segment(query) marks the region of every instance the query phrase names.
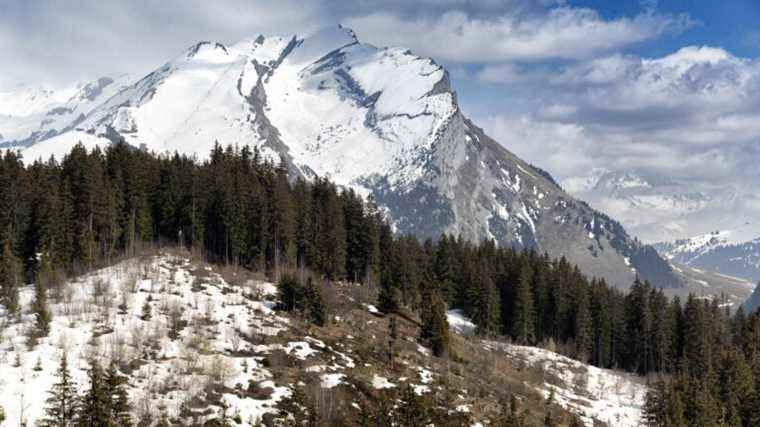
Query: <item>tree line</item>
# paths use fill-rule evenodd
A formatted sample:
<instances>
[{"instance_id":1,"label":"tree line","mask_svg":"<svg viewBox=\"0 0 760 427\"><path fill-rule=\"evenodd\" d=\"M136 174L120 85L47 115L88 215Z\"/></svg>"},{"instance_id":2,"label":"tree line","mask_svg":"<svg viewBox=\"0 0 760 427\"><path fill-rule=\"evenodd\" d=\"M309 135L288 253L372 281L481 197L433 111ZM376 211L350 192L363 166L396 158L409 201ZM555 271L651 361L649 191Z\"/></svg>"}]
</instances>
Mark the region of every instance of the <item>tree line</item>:
<instances>
[{"instance_id":1,"label":"tree line","mask_svg":"<svg viewBox=\"0 0 760 427\"><path fill-rule=\"evenodd\" d=\"M42 336L49 321L44 294L68 275L79 274L121 256L135 254L145 245L181 245L203 254L208 260L266 272L280 281L284 308L306 307L313 322L320 324L326 319L317 286L298 279L298 272L307 271L329 282L345 279L378 289L378 308L387 314L407 309L418 314L422 322L420 337L440 356L448 352L447 308L460 308L475 322L479 336L505 336L522 345L547 345L566 355L600 367L622 369L642 375L655 374L662 376L647 412L653 423L697 425L703 418L707 424L737 422L748 425L760 402L760 319L757 314L731 316L720 301L689 297L683 305L679 299L669 300L658 287L637 279L625 294L600 279L588 278L564 258L554 259L534 251L519 251L487 241L475 243L445 234L435 241L394 234L392 225L372 202L323 178L289 178L287 165L267 160L257 149L215 146L204 162L184 155L156 155L121 143L90 151L78 144L61 160L38 160L25 167L18 153L6 152L0 160L0 301L13 312L18 310L18 291L23 282L37 283L35 310ZM741 373L725 371L727 365Z\"/></svg>"}]
</instances>

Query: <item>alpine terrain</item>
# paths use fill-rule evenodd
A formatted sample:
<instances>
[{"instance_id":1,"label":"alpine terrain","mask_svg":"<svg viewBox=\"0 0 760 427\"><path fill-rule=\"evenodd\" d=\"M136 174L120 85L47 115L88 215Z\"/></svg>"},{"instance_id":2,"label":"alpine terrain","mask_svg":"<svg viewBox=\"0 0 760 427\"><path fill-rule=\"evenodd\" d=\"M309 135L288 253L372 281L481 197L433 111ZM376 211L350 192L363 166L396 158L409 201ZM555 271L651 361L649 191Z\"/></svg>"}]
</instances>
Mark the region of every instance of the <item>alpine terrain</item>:
<instances>
[{"instance_id":1,"label":"alpine terrain","mask_svg":"<svg viewBox=\"0 0 760 427\"><path fill-rule=\"evenodd\" d=\"M745 242L741 236L741 228L730 230L716 231L696 237L668 242L659 243L654 245L662 255L674 262L731 276L743 278L755 282L760 281L760 239L753 239Z\"/></svg>"},{"instance_id":2,"label":"alpine terrain","mask_svg":"<svg viewBox=\"0 0 760 427\"><path fill-rule=\"evenodd\" d=\"M305 37L258 37L231 45L203 41L141 79L122 88L111 78L100 79L83 97L56 96L62 103L46 102L23 120L43 119L37 126L4 119L0 130L6 147L22 148L26 161L63 155L79 142L90 148L120 140L159 153L176 151L206 157L216 142L225 145L255 145L266 158L285 161L292 177L324 177L374 200L390 217L395 231L433 239L445 232L471 240L493 239L498 245L533 249L557 257L564 256L590 275L606 278L609 283L627 288L637 274L660 287L679 287L682 281L654 249L633 239L619 223L569 195L545 172L515 157L462 114L445 68L401 48L380 48L358 41L353 32L340 26ZM69 123L47 124L51 117L58 121L59 112ZM15 124L13 133L5 129L6 122Z\"/></svg>"}]
</instances>

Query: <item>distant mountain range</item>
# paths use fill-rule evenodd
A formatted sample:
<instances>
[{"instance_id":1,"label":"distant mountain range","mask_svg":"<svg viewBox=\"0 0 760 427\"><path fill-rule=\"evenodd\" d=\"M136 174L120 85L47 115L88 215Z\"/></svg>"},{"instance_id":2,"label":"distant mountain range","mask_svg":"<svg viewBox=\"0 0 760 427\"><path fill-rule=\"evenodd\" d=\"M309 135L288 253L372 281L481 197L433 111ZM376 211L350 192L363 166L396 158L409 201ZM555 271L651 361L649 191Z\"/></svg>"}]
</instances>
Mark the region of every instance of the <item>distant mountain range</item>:
<instances>
[{"instance_id":1,"label":"distant mountain range","mask_svg":"<svg viewBox=\"0 0 760 427\"><path fill-rule=\"evenodd\" d=\"M693 183L679 181L669 178L639 171L615 171L597 168L586 176L564 179L561 184L568 192L616 218L633 234L648 243L671 241L707 234L714 230L734 230L734 238L748 240L760 236L760 222L754 220L744 207L745 203L753 203L757 195L744 189L722 186L715 187L703 186L696 187Z\"/></svg>"},{"instance_id":2,"label":"distant mountain range","mask_svg":"<svg viewBox=\"0 0 760 427\"><path fill-rule=\"evenodd\" d=\"M744 232L739 228L734 230L718 231L690 238L655 244L655 248L665 257L677 263L732 276L743 278L755 282L760 281L760 238L745 241L737 240L737 235L741 236Z\"/></svg>"},{"instance_id":3,"label":"distant mountain range","mask_svg":"<svg viewBox=\"0 0 760 427\"><path fill-rule=\"evenodd\" d=\"M521 160L491 138L461 112L446 70L431 59L421 58L402 48L380 48L360 42L350 30L335 27L307 37L256 37L231 45L202 41L141 79L103 77L97 81L61 92L28 89L1 95L12 105L0 111L0 131L3 147L22 149L26 161L63 155L79 141L90 148L120 140L157 152L180 152L206 157L214 143L257 146L267 159L286 162L293 177L325 176L376 201L389 216L397 232L432 238L448 232L471 240L492 239L498 244L544 251L555 257L565 256L590 275L606 278L610 283L626 288L637 274L659 286L673 288L683 285L683 280L653 248L631 237L619 222L566 193L548 173ZM635 178L602 176L589 188L604 188L607 193L647 187ZM687 210L707 202L697 194L682 199L632 198L631 202L673 206Z\"/></svg>"}]
</instances>

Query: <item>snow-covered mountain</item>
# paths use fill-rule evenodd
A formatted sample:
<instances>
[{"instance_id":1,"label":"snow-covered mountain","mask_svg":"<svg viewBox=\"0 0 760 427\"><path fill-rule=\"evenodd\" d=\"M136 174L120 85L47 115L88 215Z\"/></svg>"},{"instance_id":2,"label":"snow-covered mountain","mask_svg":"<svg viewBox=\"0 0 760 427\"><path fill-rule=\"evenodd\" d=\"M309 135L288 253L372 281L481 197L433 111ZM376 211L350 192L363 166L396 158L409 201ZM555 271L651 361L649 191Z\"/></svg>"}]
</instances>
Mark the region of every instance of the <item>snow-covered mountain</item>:
<instances>
[{"instance_id":1,"label":"snow-covered mountain","mask_svg":"<svg viewBox=\"0 0 760 427\"><path fill-rule=\"evenodd\" d=\"M285 160L294 176L324 176L374 199L389 215L397 231L435 239L442 231L473 240L491 238L499 244L546 251L554 257L565 256L591 275L607 278L612 284L627 287L636 273L664 287L679 286L679 279L655 250L632 239L618 222L570 196L545 172L526 163L501 146L463 115L445 69L430 59L418 57L403 48L379 48L359 42L351 30L335 27L307 37L258 37L232 45L203 42L105 100L55 135L35 142L22 152L27 160L65 154L78 141L90 147L122 139L131 144L159 152L176 151L206 157L214 143L257 146L267 158Z\"/></svg>"},{"instance_id":2,"label":"snow-covered mountain","mask_svg":"<svg viewBox=\"0 0 760 427\"><path fill-rule=\"evenodd\" d=\"M749 211L743 205L756 203L756 197L750 189L701 186L639 171L614 171L603 168L595 168L586 176L568 178L562 181L562 185L568 192L616 218L633 234L646 242L672 241L705 234L717 229L736 229L735 234L742 230L742 238L746 240L760 235L760 222L753 227L745 226L748 219L740 213Z\"/></svg>"},{"instance_id":3,"label":"snow-covered mountain","mask_svg":"<svg viewBox=\"0 0 760 427\"><path fill-rule=\"evenodd\" d=\"M58 88L41 85L24 85L0 92L0 147L10 147L23 148L65 132L71 129L84 119L94 108L121 90L130 79L128 75L119 75L115 77L102 77L94 81Z\"/></svg>"},{"instance_id":4,"label":"snow-covered mountain","mask_svg":"<svg viewBox=\"0 0 760 427\"><path fill-rule=\"evenodd\" d=\"M760 238L744 241L744 226L731 230L717 231L687 239L681 239L671 242L658 243L654 245L663 256L677 263L723 274L743 278L755 282L760 281Z\"/></svg>"}]
</instances>

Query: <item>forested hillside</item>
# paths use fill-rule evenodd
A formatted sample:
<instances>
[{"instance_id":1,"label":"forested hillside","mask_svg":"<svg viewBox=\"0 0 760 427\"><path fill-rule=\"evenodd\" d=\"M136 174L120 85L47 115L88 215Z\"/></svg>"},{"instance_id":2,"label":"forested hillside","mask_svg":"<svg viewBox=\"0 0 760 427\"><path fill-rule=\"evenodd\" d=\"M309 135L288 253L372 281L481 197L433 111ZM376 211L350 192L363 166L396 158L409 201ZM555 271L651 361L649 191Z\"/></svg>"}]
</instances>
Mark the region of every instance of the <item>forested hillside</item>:
<instances>
[{"instance_id":1,"label":"forested hillside","mask_svg":"<svg viewBox=\"0 0 760 427\"><path fill-rule=\"evenodd\" d=\"M760 315L730 315L720 300L691 297L682 304L678 299L668 300L658 288L637 279L627 294L611 288L602 280L588 278L565 260L494 245L490 240L477 244L449 236L420 242L414 237L396 235L373 203L324 179L289 181L286 167L264 161L257 150L216 146L204 163L181 155L156 155L121 144L90 152L78 145L59 163L54 160L24 166L17 154L6 152L0 164L0 286L2 302L11 318L19 315L19 291L23 283L35 283L34 313L36 337L47 336L51 320L46 296L67 278L136 254L148 246L183 246L213 263L262 272L280 283L281 310L305 309L318 327L324 318L320 306L321 295L304 279L311 276L328 282L349 281L378 291L378 308L385 313L416 313L421 323L419 339L441 357L459 357L450 347L445 309L458 308L476 324L476 334L488 337L505 336L519 344L549 346L570 357L604 368L617 368L657 378L646 409L651 425L757 425L760 412Z\"/></svg>"}]
</instances>

